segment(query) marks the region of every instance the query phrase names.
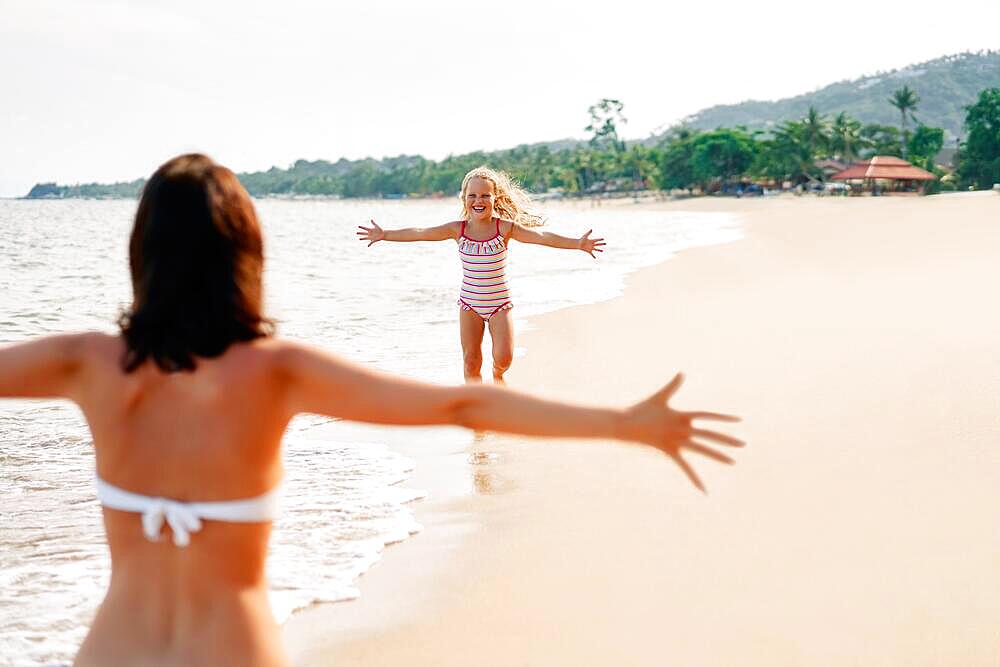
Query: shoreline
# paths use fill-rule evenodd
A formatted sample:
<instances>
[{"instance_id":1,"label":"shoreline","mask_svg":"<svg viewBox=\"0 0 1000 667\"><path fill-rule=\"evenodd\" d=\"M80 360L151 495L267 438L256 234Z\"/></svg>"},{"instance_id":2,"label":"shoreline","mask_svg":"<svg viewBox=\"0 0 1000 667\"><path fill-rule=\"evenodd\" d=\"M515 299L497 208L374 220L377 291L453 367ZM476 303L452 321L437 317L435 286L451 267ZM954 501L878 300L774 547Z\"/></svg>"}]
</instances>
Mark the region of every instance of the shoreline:
<instances>
[{"instance_id":1,"label":"shoreline","mask_svg":"<svg viewBox=\"0 0 1000 667\"><path fill-rule=\"evenodd\" d=\"M822 199L839 198L843 195L821 195L814 193L796 193L791 190L784 190L761 195L746 195L742 196L711 194L672 194L665 190L646 190L549 196L544 193L531 193L532 201L539 204L566 204L604 202L619 204L635 204L646 205L660 203L673 203L706 200L712 201L767 200L797 197ZM331 195L284 195L278 194L250 195L254 201L328 202L332 201L365 203L372 202L438 202L458 199L457 193L453 195L440 195L365 197L346 197ZM138 195L134 197L113 196L101 197L86 197L82 196L56 197L0 196L0 201L138 201ZM923 195L919 193L884 193L885 197L904 196L920 196L965 195L967 191L944 191L933 195ZM972 193L1000 192L995 184L991 189L976 190ZM870 192L852 198L871 198Z\"/></svg>"},{"instance_id":2,"label":"shoreline","mask_svg":"<svg viewBox=\"0 0 1000 667\"><path fill-rule=\"evenodd\" d=\"M677 406L732 411L747 418L734 432L750 442L732 469L691 456L710 493L701 497L663 457L628 445L574 441L553 444L490 434L447 458L471 477L476 494L439 502L432 497L412 507L425 531L391 548L359 582L360 600L308 609L287 623L284 634L295 664L469 664L574 664L935 664L992 665L1000 651L1000 602L988 593L997 588L1000 539L986 528L1000 520L995 442L1000 434L1000 363L991 352L1000 333L1000 317L986 310L976 291L1000 280L996 248L1000 246L1000 200L978 193L911 199L684 200L679 206L744 215L743 240L693 249L629 276L621 298L530 317L532 329L519 337L528 350L508 375L512 386L565 399L624 405L649 393L678 369L689 374ZM435 462L417 457L418 469L405 486L421 486ZM679 204L667 202L650 207L675 211Z\"/></svg>"},{"instance_id":3,"label":"shoreline","mask_svg":"<svg viewBox=\"0 0 1000 667\"><path fill-rule=\"evenodd\" d=\"M354 581L354 588L360 588L366 574L378 569L385 560L392 561L399 547L411 543L427 532L435 533L434 540L443 539L440 545L436 540L428 550L428 558L439 561L441 547L459 549L462 539L482 528L481 520L465 506L469 498L501 490L506 483L495 479L491 468L496 462L495 455L487 451L482 438L473 436L461 428L437 427L422 429L403 429L373 426L336 420L313 431L310 437L317 440L356 441L386 446L415 463L414 472L398 486L422 493L419 499L407 505L422 528L407 538L388 543L377 561ZM636 274L670 260L678 254L695 249L732 243L742 238L742 227L739 215L732 215L721 238L704 240L672 250L666 258L649 265L641 265L630 270L623 278L626 283ZM604 296L552 310L516 316L518 331L533 331L535 319L560 311L603 303L621 297ZM297 636L299 620L304 614L310 616L330 607L360 600L364 594L357 598L349 598L333 602L316 602L296 610L281 625L293 625L292 634ZM584 197L548 202L554 211L590 209L595 198ZM650 201L636 202L629 198L603 200L613 207L634 207L638 211L656 211ZM698 213L682 205L666 208L667 213ZM526 350L516 343L514 367L518 366ZM484 358L489 358L489 335L484 342ZM464 439L468 444L464 449L456 450L455 443ZM439 568L420 566L427 576ZM400 611L415 609L414 605L400 603ZM440 443L430 445L437 429ZM441 198L422 198L426 201L439 201ZM656 198L655 203L664 203L663 198ZM713 209L709 213L721 212ZM430 433L430 437L419 431Z\"/></svg>"},{"instance_id":4,"label":"shoreline","mask_svg":"<svg viewBox=\"0 0 1000 667\"><path fill-rule=\"evenodd\" d=\"M250 195L254 201L288 201L303 202L312 201L327 202L331 201L346 202L435 202L452 200L459 201L458 193L449 195L394 196L372 197L346 197L334 195L284 195L280 194ZM634 192L629 191L550 197L543 193L532 194L532 202L565 202L631 200L677 201L713 195L674 195L658 190L643 190ZM17 201L71 201L75 200L96 201L138 201L138 195L134 197L128 196L70 196L64 197L48 196L38 197L20 196L0 197L0 200Z\"/></svg>"}]
</instances>

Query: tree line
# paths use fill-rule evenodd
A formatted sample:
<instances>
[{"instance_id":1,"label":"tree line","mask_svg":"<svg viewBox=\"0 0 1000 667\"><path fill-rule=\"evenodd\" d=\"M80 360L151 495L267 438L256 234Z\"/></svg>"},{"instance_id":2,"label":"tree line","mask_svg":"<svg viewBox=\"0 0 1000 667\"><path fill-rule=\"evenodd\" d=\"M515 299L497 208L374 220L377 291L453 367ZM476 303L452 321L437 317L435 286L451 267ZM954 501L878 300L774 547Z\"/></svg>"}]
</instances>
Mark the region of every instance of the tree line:
<instances>
[{"instance_id":1,"label":"tree line","mask_svg":"<svg viewBox=\"0 0 1000 667\"><path fill-rule=\"evenodd\" d=\"M621 140L620 129L626 122L622 101L604 98L590 108L589 140L559 147L543 144L493 152L474 152L433 161L419 156L401 156L380 160L298 161L289 168L239 174L240 180L253 196L295 196L386 197L453 195L466 172L482 163L508 172L534 193L556 192L573 195L644 190L710 192L729 183L801 184L824 179L822 160L829 159L847 163L878 155L898 156L941 177L934 188L988 188L1000 181L1000 88L983 89L974 104L966 107L965 134L951 166L934 163L944 144L944 130L922 124L916 115L921 99L906 85L886 101L899 111L899 125L863 124L843 111L831 117L811 108L803 118L784 121L767 130L750 130L741 126L704 131L677 126L654 145ZM62 186L51 183L35 185L28 197L97 197L136 196L143 184L142 180L129 183Z\"/></svg>"}]
</instances>

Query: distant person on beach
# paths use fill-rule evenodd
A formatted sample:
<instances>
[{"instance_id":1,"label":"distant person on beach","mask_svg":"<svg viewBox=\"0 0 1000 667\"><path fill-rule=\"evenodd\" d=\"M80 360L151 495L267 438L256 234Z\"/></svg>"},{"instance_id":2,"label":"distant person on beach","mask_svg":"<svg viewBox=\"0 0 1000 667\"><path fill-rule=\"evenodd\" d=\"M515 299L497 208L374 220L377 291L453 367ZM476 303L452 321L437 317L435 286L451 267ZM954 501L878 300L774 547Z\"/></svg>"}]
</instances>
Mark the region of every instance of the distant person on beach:
<instances>
[{"instance_id":1,"label":"distant person on beach","mask_svg":"<svg viewBox=\"0 0 1000 667\"><path fill-rule=\"evenodd\" d=\"M532 229L541 223L540 218L528 212L531 197L505 173L484 167L479 167L465 174L461 187L462 219L429 228L382 229L373 219L370 227L359 226L358 237L370 246L382 240L403 242L452 240L456 242L463 269L463 277L458 302L464 376L467 382L481 382L482 346L485 328L489 328L492 344L494 382L501 383L513 360L513 321L509 311L513 307L506 277L507 247L511 240L563 249L581 250L596 258L595 253L603 252L604 238L590 238L591 230L578 239Z\"/></svg>"},{"instance_id":2,"label":"distant person on beach","mask_svg":"<svg viewBox=\"0 0 1000 667\"><path fill-rule=\"evenodd\" d=\"M693 451L723 463L733 462L713 446L743 444L731 436L693 426L694 420L736 420L717 413L675 411L667 403L682 382L680 374L661 390L626 409L575 406L487 385L439 386L381 373L302 344L278 339L262 310L263 239L251 200L232 172L201 155L182 155L167 162L154 173L143 190L128 248L134 301L120 319L120 334L89 333L48 336L0 348L0 397L65 398L78 404L89 426L95 450L97 496L101 503L111 558L110 586L74 663L80 667L127 665L289 665L268 601L264 564L282 475L281 438L292 416L305 412L370 423L408 425L456 424L469 428L538 436L629 440L649 445L668 455L698 487L702 485L681 452Z\"/></svg>"}]
</instances>

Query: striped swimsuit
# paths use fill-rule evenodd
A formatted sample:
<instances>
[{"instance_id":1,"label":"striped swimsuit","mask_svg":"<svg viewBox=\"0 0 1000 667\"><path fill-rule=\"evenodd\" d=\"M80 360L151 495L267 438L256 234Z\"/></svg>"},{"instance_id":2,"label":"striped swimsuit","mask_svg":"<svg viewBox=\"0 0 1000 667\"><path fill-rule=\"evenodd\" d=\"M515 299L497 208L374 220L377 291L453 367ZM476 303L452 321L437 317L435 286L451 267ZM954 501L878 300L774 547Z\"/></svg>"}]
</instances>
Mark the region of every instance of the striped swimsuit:
<instances>
[{"instance_id":1,"label":"striped swimsuit","mask_svg":"<svg viewBox=\"0 0 1000 667\"><path fill-rule=\"evenodd\" d=\"M480 241L465 236L466 222L462 222L461 235L458 241L458 248L463 270L463 279L458 303L463 309L476 312L482 319L487 321L498 312L512 307L505 274L507 253L505 242L500 231L500 220L496 219L496 235L491 239Z\"/></svg>"}]
</instances>

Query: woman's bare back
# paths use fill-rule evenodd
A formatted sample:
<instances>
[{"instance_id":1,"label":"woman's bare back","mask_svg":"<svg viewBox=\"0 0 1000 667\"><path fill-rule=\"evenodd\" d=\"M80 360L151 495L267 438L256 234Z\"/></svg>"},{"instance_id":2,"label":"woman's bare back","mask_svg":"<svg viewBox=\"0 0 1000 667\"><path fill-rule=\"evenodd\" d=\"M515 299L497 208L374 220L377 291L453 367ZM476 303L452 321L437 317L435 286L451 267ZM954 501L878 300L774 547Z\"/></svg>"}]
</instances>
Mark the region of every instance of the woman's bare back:
<instances>
[{"instance_id":1,"label":"woman's bare back","mask_svg":"<svg viewBox=\"0 0 1000 667\"><path fill-rule=\"evenodd\" d=\"M88 335L83 353L85 390L80 403L93 434L98 476L112 485L134 493L186 502L223 501L258 497L281 484L280 439L289 418L271 362L275 345L269 339L234 345L217 359L199 359L195 372L164 373L150 361L129 375L120 370L124 344L119 337ZM281 645L268 639L277 636L268 606L264 569L270 522L240 523L207 520L184 548L175 545L165 524L158 542L146 539L139 514L104 508L104 514L114 573L109 591L77 659L77 665L137 664L155 654L158 664L284 664Z\"/></svg>"}]
</instances>

